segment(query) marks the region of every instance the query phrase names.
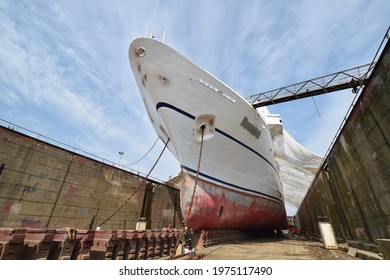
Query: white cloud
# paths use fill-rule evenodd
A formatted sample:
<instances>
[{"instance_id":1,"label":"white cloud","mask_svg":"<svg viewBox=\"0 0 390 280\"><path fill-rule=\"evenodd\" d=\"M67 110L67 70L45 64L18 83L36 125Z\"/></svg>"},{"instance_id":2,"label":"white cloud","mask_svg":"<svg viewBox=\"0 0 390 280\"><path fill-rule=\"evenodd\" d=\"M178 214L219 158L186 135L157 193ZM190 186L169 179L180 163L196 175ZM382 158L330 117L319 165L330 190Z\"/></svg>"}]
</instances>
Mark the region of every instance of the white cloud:
<instances>
[{"instance_id":1,"label":"white cloud","mask_svg":"<svg viewBox=\"0 0 390 280\"><path fill-rule=\"evenodd\" d=\"M390 4L386 1L298 1L290 6L281 1L138 1L66 1L60 2L34 1L0 1L0 117L46 133L51 137L58 136L60 141L78 146L92 153L116 161L120 150L125 152L122 163L136 162L150 147L157 138L147 117L131 72L127 57L127 50L132 39L149 31L160 35L166 30L166 42L243 94L247 95L300 81L320 75L365 63L371 58L388 24L387 13ZM285 120L286 127L296 138L304 139L308 146L320 150L319 140L312 135L321 135L324 127L338 121L327 118L328 114L337 115L339 104L337 98L327 99L318 98L319 109L326 121L322 123L313 122L302 129L301 119L317 119L312 101L288 104L275 107ZM154 173L156 177L165 178L179 170L171 155L167 155ZM160 142L150 155L135 167L147 172L163 147ZM305 134L308 130L314 133Z\"/></svg>"}]
</instances>

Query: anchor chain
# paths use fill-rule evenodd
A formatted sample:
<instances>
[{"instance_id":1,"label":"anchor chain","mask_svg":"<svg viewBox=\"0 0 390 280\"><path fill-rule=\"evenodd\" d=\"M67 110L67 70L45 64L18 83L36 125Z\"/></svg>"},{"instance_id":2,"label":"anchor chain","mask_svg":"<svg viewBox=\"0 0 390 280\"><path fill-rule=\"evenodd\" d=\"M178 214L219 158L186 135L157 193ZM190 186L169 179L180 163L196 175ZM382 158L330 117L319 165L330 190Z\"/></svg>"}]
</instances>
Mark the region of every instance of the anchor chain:
<instances>
[{"instance_id":1,"label":"anchor chain","mask_svg":"<svg viewBox=\"0 0 390 280\"><path fill-rule=\"evenodd\" d=\"M191 199L190 205L184 225L186 226L189 219L191 215L192 208L195 195L195 193L198 181L200 169L201 160L203 147L203 141L204 135L205 125L203 125L200 127L202 132L201 135L200 150L198 160L197 171L194 186Z\"/></svg>"},{"instance_id":2,"label":"anchor chain","mask_svg":"<svg viewBox=\"0 0 390 280\"><path fill-rule=\"evenodd\" d=\"M165 150L170 140L170 138L168 138L167 142L166 142L164 147L159 156L150 170L144 179L142 179L140 183L135 190L128 198L118 209L102 222L97 226L101 226L103 225L108 221L124 207L134 196L139 190L140 188L144 186L146 187L147 179L157 164Z\"/></svg>"},{"instance_id":3,"label":"anchor chain","mask_svg":"<svg viewBox=\"0 0 390 280\"><path fill-rule=\"evenodd\" d=\"M200 171L200 167L203 149L203 144L204 132L206 127L207 126L203 125L200 127L202 132L201 134L200 149L198 160L197 171L193 190L190 204L189 209L187 213L186 219L184 221L184 226L182 231L178 238L174 249L171 253L169 259L173 259L179 245L179 242L182 240L185 228L190 217L195 196L196 189L198 181Z\"/></svg>"}]
</instances>

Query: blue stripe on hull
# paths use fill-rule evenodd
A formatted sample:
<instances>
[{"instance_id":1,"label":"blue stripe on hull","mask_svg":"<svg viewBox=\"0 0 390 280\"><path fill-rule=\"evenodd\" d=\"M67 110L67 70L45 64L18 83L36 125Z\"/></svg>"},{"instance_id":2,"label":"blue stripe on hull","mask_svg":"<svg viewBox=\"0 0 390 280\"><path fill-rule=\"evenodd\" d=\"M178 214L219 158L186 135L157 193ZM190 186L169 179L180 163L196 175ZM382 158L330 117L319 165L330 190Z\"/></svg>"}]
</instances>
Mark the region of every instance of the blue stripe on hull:
<instances>
[{"instance_id":1,"label":"blue stripe on hull","mask_svg":"<svg viewBox=\"0 0 390 280\"><path fill-rule=\"evenodd\" d=\"M272 163L259 153L252 148L240 141L235 138L229 134L217 128L215 130L221 135L240 145L261 158L266 162L278 173L277 169L273 165ZM268 197L284 203L281 199L274 197L270 195L253 190L238 186L239 185L232 184L202 173L199 174L204 177L212 180L235 188L241 190L254 193L259 195ZM195 121L195 116L179 108L168 103L163 102L159 102L156 106L157 112L161 108L166 108L171 109ZM196 174L196 171L186 166L182 166L182 168L188 171L192 172Z\"/></svg>"},{"instance_id":2,"label":"blue stripe on hull","mask_svg":"<svg viewBox=\"0 0 390 280\"><path fill-rule=\"evenodd\" d=\"M230 183L224 181L208 175L201 172L199 172L199 175L205 178L207 178L216 182L227 185L234 188L244 191L250 192L258 195L267 197L271 199L276 200L282 203L284 203L283 200L280 199L270 195L257 191L250 189L249 189ZM194 177L197 172L196 170L195 170L185 166L181 166L184 170L188 171L194 174Z\"/></svg>"}]
</instances>

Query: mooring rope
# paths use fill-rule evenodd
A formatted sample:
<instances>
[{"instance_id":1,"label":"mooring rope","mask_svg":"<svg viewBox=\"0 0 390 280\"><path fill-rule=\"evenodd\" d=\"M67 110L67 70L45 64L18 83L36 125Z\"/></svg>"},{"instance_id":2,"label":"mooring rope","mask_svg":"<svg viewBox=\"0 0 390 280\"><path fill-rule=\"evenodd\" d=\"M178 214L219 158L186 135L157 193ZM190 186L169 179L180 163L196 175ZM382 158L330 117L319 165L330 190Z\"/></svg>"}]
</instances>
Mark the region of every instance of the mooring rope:
<instances>
[{"instance_id":1,"label":"mooring rope","mask_svg":"<svg viewBox=\"0 0 390 280\"><path fill-rule=\"evenodd\" d=\"M156 144L159 138L157 137L156 141L154 143L151 148L147 151L147 153L143 155L140 159L130 164L124 166L128 167L134 165L139 162L143 159L149 154Z\"/></svg>"},{"instance_id":2,"label":"mooring rope","mask_svg":"<svg viewBox=\"0 0 390 280\"><path fill-rule=\"evenodd\" d=\"M146 188L147 179L157 164L164 152L170 140L170 138L169 137L167 141L164 146L164 147L161 152L154 164L146 176L140 183L135 190L121 206L107 218L97 226L101 226L103 225L108 221L116 214L131 200L141 187L141 186L145 186Z\"/></svg>"}]
</instances>

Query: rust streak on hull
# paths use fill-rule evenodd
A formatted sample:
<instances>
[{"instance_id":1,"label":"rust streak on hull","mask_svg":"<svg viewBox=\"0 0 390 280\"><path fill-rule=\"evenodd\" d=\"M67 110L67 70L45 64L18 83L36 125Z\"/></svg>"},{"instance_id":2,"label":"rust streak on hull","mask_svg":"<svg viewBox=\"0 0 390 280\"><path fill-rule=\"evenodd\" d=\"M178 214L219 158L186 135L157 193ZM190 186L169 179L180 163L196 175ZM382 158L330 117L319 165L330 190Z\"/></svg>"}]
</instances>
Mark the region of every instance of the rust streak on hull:
<instances>
[{"instance_id":1,"label":"rust streak on hull","mask_svg":"<svg viewBox=\"0 0 390 280\"><path fill-rule=\"evenodd\" d=\"M273 230L287 228L287 220L284 205L278 201L263 196L248 194L229 189L202 179L200 179L196 188L195 196L190 216L188 220L188 226L195 230L212 228L215 229L244 229L248 230L253 229ZM195 178L186 172L182 171L183 178L181 192L181 205L183 213L183 217L187 217L191 196L193 191Z\"/></svg>"}]
</instances>

